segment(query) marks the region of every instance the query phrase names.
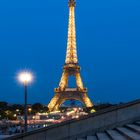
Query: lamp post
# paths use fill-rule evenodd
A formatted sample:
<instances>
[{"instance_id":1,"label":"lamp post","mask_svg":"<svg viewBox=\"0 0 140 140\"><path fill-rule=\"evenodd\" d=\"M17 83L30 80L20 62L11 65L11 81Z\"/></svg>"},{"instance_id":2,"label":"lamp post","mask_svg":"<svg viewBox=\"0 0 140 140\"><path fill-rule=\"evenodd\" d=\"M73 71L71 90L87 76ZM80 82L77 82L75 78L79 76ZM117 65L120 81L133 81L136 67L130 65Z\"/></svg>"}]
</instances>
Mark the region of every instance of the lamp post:
<instances>
[{"instance_id":1,"label":"lamp post","mask_svg":"<svg viewBox=\"0 0 140 140\"><path fill-rule=\"evenodd\" d=\"M19 73L18 78L19 82L21 82L24 86L24 121L25 119L24 126L24 131L27 132L28 128L28 122L27 124L28 119L28 115L27 102L28 88L28 84L32 82L33 78L33 77L32 73L31 73L27 71L22 71L24 72Z\"/></svg>"}]
</instances>

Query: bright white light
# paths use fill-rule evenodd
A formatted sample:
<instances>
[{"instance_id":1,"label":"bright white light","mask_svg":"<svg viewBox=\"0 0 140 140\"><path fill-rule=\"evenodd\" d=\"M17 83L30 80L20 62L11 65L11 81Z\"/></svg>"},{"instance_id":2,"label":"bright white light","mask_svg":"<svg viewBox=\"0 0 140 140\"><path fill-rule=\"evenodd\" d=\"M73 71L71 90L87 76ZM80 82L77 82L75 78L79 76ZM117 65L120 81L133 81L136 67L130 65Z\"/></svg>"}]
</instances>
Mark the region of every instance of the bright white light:
<instances>
[{"instance_id":1,"label":"bright white light","mask_svg":"<svg viewBox=\"0 0 140 140\"><path fill-rule=\"evenodd\" d=\"M22 84L27 84L32 82L33 80L33 74L32 73L27 71L22 71L24 72L20 72L18 75L18 78L19 82L24 83Z\"/></svg>"}]
</instances>

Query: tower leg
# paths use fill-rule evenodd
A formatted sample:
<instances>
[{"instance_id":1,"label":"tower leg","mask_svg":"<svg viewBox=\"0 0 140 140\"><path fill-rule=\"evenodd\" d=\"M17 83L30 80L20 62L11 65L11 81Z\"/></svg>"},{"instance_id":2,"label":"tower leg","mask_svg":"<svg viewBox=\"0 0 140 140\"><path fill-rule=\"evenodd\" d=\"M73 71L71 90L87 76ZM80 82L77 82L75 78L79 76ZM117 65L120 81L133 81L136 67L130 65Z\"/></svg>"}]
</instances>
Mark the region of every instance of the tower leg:
<instances>
[{"instance_id":1,"label":"tower leg","mask_svg":"<svg viewBox=\"0 0 140 140\"><path fill-rule=\"evenodd\" d=\"M68 73L67 72L63 72L62 77L59 84L59 89L60 87L61 91L64 91L68 84Z\"/></svg>"},{"instance_id":2,"label":"tower leg","mask_svg":"<svg viewBox=\"0 0 140 140\"><path fill-rule=\"evenodd\" d=\"M84 103L86 107L93 107L93 104L89 98L87 94L88 93L84 93L83 95L82 93L82 97L83 103Z\"/></svg>"},{"instance_id":3,"label":"tower leg","mask_svg":"<svg viewBox=\"0 0 140 140\"><path fill-rule=\"evenodd\" d=\"M55 93L55 95L50 102L48 106L50 112L51 111L55 111L59 109L58 102L61 96L60 93Z\"/></svg>"},{"instance_id":4,"label":"tower leg","mask_svg":"<svg viewBox=\"0 0 140 140\"><path fill-rule=\"evenodd\" d=\"M76 83L78 88L82 90L83 88L84 90L84 88L81 76L80 77L80 73L76 73Z\"/></svg>"}]
</instances>

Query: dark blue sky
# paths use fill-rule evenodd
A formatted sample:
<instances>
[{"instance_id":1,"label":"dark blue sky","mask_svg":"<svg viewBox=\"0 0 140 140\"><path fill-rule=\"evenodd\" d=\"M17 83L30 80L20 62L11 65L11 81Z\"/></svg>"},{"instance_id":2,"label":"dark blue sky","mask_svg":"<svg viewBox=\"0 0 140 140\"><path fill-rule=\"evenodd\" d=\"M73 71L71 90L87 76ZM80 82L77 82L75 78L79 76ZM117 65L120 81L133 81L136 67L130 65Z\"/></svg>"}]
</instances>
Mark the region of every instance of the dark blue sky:
<instances>
[{"instance_id":1,"label":"dark blue sky","mask_svg":"<svg viewBox=\"0 0 140 140\"><path fill-rule=\"evenodd\" d=\"M67 0L54 0L56 1L48 0L1 0L0 3L0 100L7 101L13 103L23 103L23 88L17 82L15 78L17 72L24 68L28 68L34 72L36 76L36 80L29 89L29 103L40 102L47 104L53 95L53 89L58 86L62 71L62 67L64 63L67 37L68 11ZM89 90L89 96L95 103L99 102L126 102L140 97L140 0L119 0L115 1L111 0L87 0L89 1L81 0L77 0L76 15L77 37L77 43L79 59L79 62L82 68L82 76L85 86L87 86Z\"/></svg>"}]
</instances>

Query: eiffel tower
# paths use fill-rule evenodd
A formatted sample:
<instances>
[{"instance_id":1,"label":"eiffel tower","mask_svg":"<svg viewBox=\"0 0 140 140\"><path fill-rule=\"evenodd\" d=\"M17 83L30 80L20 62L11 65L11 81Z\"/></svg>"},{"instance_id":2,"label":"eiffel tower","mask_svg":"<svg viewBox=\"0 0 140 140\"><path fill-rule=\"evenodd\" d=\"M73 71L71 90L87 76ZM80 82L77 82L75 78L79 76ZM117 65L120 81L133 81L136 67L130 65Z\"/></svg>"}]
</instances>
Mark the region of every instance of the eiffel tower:
<instances>
[{"instance_id":1,"label":"eiffel tower","mask_svg":"<svg viewBox=\"0 0 140 140\"><path fill-rule=\"evenodd\" d=\"M75 19L75 8L76 4L75 0L69 0L69 16L68 35L67 48L66 57L65 64L64 64L62 77L60 81L59 86L58 88L55 88L55 94L48 106L48 107L50 111L54 111L58 110L61 105L67 100L77 100L81 102L87 107L93 107L93 105L89 98L87 94L87 88L84 87L80 74L80 67L78 64L77 52L76 45L76 38ZM70 76L74 76L76 80L76 88L68 88L68 79Z\"/></svg>"}]
</instances>

